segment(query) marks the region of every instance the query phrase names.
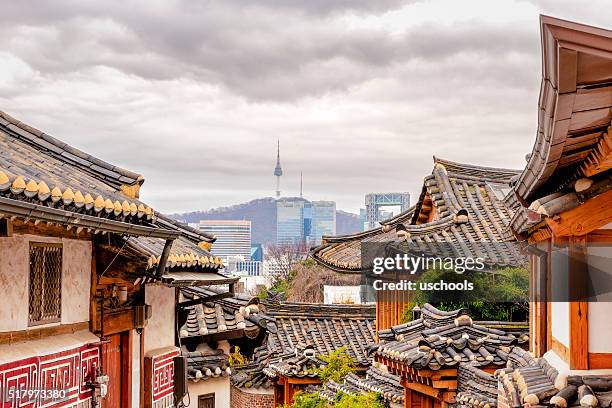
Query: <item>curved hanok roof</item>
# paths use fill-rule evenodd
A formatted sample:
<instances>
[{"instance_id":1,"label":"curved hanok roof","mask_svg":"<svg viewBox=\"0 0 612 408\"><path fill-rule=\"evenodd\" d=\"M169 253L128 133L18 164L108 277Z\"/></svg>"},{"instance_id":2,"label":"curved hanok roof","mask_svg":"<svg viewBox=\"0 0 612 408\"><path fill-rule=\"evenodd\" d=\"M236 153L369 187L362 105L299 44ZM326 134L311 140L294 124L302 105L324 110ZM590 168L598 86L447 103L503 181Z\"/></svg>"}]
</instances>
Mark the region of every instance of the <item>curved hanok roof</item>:
<instances>
[{"instance_id":1,"label":"curved hanok roof","mask_svg":"<svg viewBox=\"0 0 612 408\"><path fill-rule=\"evenodd\" d=\"M144 182L144 178L140 175L113 165L96 158L17 120L4 112L0 111L0 196L19 201L40 204L47 207L59 208L72 212L137 224L153 221L154 211L138 199L140 185Z\"/></svg>"},{"instance_id":2,"label":"curved hanok roof","mask_svg":"<svg viewBox=\"0 0 612 408\"><path fill-rule=\"evenodd\" d=\"M232 374L228 357L221 349L211 350L204 350L188 351L184 346L181 351L182 355L187 358L187 370L188 378L194 382L222 376L226 377Z\"/></svg>"},{"instance_id":3,"label":"curved hanok roof","mask_svg":"<svg viewBox=\"0 0 612 408\"><path fill-rule=\"evenodd\" d=\"M272 383L268 380L277 375L306 377L313 377L317 375L315 371L324 362L318 357L329 355L343 346L355 362L362 369L370 365L367 347L375 342L375 305L355 305L288 303L275 304L265 303L265 317L274 320L276 331L269 331L264 345L255 349L252 363L237 368L231 380L234 385L240 387L267 387Z\"/></svg>"},{"instance_id":4,"label":"curved hanok roof","mask_svg":"<svg viewBox=\"0 0 612 408\"><path fill-rule=\"evenodd\" d=\"M169 255L168 270L215 271L223 267L221 260L208 252L215 239L212 235L204 233L156 212L138 200L140 186L144 181L143 176L110 164L77 149L0 111L0 213L13 214L11 208L24 207L23 217L37 219L38 215L48 222L60 222L64 220L71 226L92 231L100 230L129 235L121 239L127 246L143 257L148 269L156 267L159 262L166 240L175 238Z\"/></svg>"},{"instance_id":5,"label":"curved hanok roof","mask_svg":"<svg viewBox=\"0 0 612 408\"><path fill-rule=\"evenodd\" d=\"M549 17L541 16L542 65L542 76L538 114L539 118L536 139L526 167L517 182L515 188L517 199L531 211L518 211L512 222L512 229L520 234L540 221L542 216L551 217L609 189L609 170L612 166L612 133L610 127L612 119L612 31ZM575 182L582 178L590 178L586 187L575 188Z\"/></svg>"},{"instance_id":6,"label":"curved hanok roof","mask_svg":"<svg viewBox=\"0 0 612 408\"><path fill-rule=\"evenodd\" d=\"M369 364L367 353L367 345L375 342L375 305L353 305L290 303L283 303L279 305L266 305L266 314L275 320L277 329L276 333L270 333L267 342L267 347L270 352L280 353L293 350L301 344L313 345L316 355L327 355L341 347L346 347L346 352L353 358L356 363L365 365Z\"/></svg>"},{"instance_id":7,"label":"curved hanok roof","mask_svg":"<svg viewBox=\"0 0 612 408\"><path fill-rule=\"evenodd\" d=\"M385 222L378 228L360 233L335 237L324 237L321 245L312 249L311 254L314 259L325 266L340 272L359 272L367 268L361 264L361 243L403 241L436 248L436 244L449 245L455 248L460 255L465 256L476 254L484 258L489 264L500 265L522 265L524 261L516 246L508 236L508 225L514 211L502 201L510 190L510 180L518 175L521 171L464 164L434 157L434 168L431 174L425 178L421 194L416 205L405 212Z\"/></svg>"},{"instance_id":8,"label":"curved hanok roof","mask_svg":"<svg viewBox=\"0 0 612 408\"><path fill-rule=\"evenodd\" d=\"M250 338L257 337L261 329L276 331L273 319L267 317L260 311L259 298L241 294L235 294L230 297L212 302L205 301L207 297L221 293L213 288L184 288L181 293L181 297L187 300L203 299L203 303L186 307L187 319L178 332L182 340L194 339L198 342L202 342L203 338L212 339L221 334L233 332L240 337L244 335Z\"/></svg>"},{"instance_id":9,"label":"curved hanok roof","mask_svg":"<svg viewBox=\"0 0 612 408\"><path fill-rule=\"evenodd\" d=\"M342 383L338 383L332 380L328 381L321 386L312 388L317 393L331 403L335 402L339 393L354 395L361 395L368 392L378 393L386 400L393 403L400 404L404 402L404 389L400 381L400 377L375 367L370 367L366 372L365 377L360 376L353 373L347 375Z\"/></svg>"},{"instance_id":10,"label":"curved hanok roof","mask_svg":"<svg viewBox=\"0 0 612 408\"><path fill-rule=\"evenodd\" d=\"M426 369L437 370L447 367L454 367L462 363L468 363L475 366L485 366L491 364L500 366L505 365L508 359L508 355L517 344L528 341L527 337L518 338L501 330L486 327L473 322L465 309L447 312L439 310L429 304L423 306L421 318L409 323L395 327L380 334L381 342L374 350L374 356L383 362L388 360L400 363L415 369Z\"/></svg>"}]
</instances>

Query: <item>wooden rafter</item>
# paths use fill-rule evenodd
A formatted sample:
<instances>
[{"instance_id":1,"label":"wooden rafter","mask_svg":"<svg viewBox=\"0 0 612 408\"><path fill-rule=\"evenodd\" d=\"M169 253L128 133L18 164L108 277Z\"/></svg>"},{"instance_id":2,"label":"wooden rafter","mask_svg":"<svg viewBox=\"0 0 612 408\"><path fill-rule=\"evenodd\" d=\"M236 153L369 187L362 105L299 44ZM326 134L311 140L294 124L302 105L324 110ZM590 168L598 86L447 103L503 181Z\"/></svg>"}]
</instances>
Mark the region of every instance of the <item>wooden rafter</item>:
<instances>
[{"instance_id":1,"label":"wooden rafter","mask_svg":"<svg viewBox=\"0 0 612 408\"><path fill-rule=\"evenodd\" d=\"M593 150L589 155L581 168L582 173L587 177L589 177L612 168L612 138L611 131L612 127L608 127L607 131L603 133L603 134L599 141Z\"/></svg>"}]
</instances>

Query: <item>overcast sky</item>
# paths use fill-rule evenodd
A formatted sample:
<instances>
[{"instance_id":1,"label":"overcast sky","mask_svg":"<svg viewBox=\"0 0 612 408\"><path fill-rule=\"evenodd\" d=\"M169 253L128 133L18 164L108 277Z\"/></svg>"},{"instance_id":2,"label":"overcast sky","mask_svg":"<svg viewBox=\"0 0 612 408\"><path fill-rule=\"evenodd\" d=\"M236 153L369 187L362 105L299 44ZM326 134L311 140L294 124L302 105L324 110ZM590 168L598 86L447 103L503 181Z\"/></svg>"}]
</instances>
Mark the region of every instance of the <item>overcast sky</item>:
<instances>
[{"instance_id":1,"label":"overcast sky","mask_svg":"<svg viewBox=\"0 0 612 408\"><path fill-rule=\"evenodd\" d=\"M522 169L535 137L540 71L540 42L538 17L540 13L612 28L610 1L470 1L322 0L130 1L110 2L74 0L49 2L5 1L0 29L0 108L21 120L102 159L145 175L141 198L157 210L167 212L202 210L275 194L276 139L281 138L282 195L298 195L300 170L304 175L304 191L306 198L336 200L339 209L357 212L367 192L410 191L416 200L423 177L431 172L433 154L450 160Z\"/></svg>"}]
</instances>

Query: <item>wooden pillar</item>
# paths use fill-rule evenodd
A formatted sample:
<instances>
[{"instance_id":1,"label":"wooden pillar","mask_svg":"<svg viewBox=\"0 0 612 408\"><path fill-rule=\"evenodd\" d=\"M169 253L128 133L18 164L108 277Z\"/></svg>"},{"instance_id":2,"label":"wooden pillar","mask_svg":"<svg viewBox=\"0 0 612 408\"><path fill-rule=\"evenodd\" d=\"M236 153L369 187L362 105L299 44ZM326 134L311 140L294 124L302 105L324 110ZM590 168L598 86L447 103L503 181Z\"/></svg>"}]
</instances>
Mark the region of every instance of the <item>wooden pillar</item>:
<instances>
[{"instance_id":1,"label":"wooden pillar","mask_svg":"<svg viewBox=\"0 0 612 408\"><path fill-rule=\"evenodd\" d=\"M292 402L292 389L293 385L286 381L285 383L284 390L284 402L285 406L289 406Z\"/></svg>"},{"instance_id":2,"label":"wooden pillar","mask_svg":"<svg viewBox=\"0 0 612 408\"><path fill-rule=\"evenodd\" d=\"M569 325L570 337L569 341L570 369L588 369L588 301L586 301L588 288L588 274L586 237L571 237L569 244L569 288L571 299L569 306L570 320Z\"/></svg>"},{"instance_id":3,"label":"wooden pillar","mask_svg":"<svg viewBox=\"0 0 612 408\"><path fill-rule=\"evenodd\" d=\"M404 389L404 401L405 399L404 406L406 408L412 408L412 391L407 385L407 380L403 378L402 382Z\"/></svg>"}]
</instances>

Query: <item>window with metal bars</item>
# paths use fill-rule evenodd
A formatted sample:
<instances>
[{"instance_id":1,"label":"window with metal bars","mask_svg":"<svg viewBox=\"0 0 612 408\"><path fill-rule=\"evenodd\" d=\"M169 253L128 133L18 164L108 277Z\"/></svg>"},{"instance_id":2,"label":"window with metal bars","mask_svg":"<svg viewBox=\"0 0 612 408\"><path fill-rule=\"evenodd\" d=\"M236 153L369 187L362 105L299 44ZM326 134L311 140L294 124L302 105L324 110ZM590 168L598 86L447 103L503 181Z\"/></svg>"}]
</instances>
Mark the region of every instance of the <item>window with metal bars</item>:
<instances>
[{"instance_id":1,"label":"window with metal bars","mask_svg":"<svg viewBox=\"0 0 612 408\"><path fill-rule=\"evenodd\" d=\"M30 263L29 286L29 325L32 326L50 323L59 322L61 317L61 282L62 260L62 245L49 243L30 243Z\"/></svg>"}]
</instances>

